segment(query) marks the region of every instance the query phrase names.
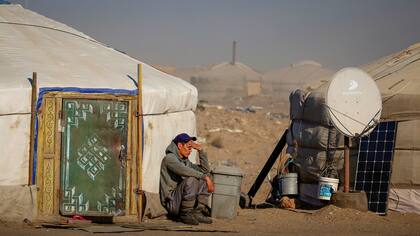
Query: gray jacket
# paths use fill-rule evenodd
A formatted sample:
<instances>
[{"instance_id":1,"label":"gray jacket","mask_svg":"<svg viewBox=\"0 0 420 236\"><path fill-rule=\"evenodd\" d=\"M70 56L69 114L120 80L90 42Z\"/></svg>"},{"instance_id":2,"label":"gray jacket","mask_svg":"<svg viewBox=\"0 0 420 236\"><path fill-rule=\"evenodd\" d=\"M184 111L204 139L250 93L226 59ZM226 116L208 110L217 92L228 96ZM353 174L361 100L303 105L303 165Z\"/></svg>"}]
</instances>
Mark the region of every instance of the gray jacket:
<instances>
[{"instance_id":1,"label":"gray jacket","mask_svg":"<svg viewBox=\"0 0 420 236\"><path fill-rule=\"evenodd\" d=\"M185 177L194 177L198 179L202 178L209 174L210 170L207 157L203 151L199 151L200 165L193 164L189 159L183 158L179 155L177 145L172 141L166 149L166 155L162 160L160 176L160 197L162 204L165 204L165 200L170 194Z\"/></svg>"}]
</instances>

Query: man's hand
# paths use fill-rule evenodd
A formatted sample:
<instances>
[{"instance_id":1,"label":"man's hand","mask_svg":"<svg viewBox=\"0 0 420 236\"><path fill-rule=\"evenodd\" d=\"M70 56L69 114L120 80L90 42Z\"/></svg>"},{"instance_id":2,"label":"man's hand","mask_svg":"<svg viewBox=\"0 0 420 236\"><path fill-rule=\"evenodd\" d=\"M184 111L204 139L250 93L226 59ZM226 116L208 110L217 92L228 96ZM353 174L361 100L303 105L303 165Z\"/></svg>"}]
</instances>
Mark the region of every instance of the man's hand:
<instances>
[{"instance_id":1,"label":"man's hand","mask_svg":"<svg viewBox=\"0 0 420 236\"><path fill-rule=\"evenodd\" d=\"M204 179L207 185L208 191L209 193L213 193L215 189L214 183L213 182L209 176L205 176Z\"/></svg>"},{"instance_id":2,"label":"man's hand","mask_svg":"<svg viewBox=\"0 0 420 236\"><path fill-rule=\"evenodd\" d=\"M196 149L197 151L201 151L202 149L201 145L199 143L193 142L192 143L192 148Z\"/></svg>"}]
</instances>

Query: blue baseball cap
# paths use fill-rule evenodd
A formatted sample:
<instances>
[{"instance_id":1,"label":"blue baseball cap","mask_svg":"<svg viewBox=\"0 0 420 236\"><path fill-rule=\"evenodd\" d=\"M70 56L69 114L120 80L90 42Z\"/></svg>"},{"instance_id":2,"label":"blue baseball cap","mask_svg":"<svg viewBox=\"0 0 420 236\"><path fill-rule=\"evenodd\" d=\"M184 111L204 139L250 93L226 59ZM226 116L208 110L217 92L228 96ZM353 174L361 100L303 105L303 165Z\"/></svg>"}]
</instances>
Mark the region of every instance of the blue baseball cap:
<instances>
[{"instance_id":1,"label":"blue baseball cap","mask_svg":"<svg viewBox=\"0 0 420 236\"><path fill-rule=\"evenodd\" d=\"M182 143L186 143L190 141L191 140L195 141L198 139L195 137L191 137L187 134L185 133L180 133L182 134L178 134L173 140L174 143L177 144L181 142Z\"/></svg>"}]
</instances>

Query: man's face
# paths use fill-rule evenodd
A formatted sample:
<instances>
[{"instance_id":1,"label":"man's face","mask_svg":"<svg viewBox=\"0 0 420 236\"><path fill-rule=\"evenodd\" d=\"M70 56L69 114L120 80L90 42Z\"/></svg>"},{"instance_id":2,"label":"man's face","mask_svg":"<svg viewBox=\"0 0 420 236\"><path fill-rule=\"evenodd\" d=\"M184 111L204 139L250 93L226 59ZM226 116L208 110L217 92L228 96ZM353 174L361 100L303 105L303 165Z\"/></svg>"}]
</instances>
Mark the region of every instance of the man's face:
<instances>
[{"instance_id":1,"label":"man's face","mask_svg":"<svg viewBox=\"0 0 420 236\"><path fill-rule=\"evenodd\" d=\"M177 144L179 151L180 155L184 158L189 158L187 157L191 154L192 146L192 142L194 141L190 140L189 142L185 143L179 143Z\"/></svg>"}]
</instances>

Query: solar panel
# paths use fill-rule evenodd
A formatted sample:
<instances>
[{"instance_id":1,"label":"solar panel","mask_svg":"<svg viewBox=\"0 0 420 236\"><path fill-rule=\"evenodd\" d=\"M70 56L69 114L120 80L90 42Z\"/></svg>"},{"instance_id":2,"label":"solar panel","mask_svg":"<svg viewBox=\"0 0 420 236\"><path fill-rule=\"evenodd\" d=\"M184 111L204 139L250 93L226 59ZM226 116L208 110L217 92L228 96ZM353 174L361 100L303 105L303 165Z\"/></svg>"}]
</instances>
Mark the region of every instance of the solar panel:
<instances>
[{"instance_id":1,"label":"solar panel","mask_svg":"<svg viewBox=\"0 0 420 236\"><path fill-rule=\"evenodd\" d=\"M386 214L387 208L388 193L389 187L389 182L391 175L392 160L397 123L395 122L382 122L373 130L371 134L360 139L359 151L357 165L355 185L355 190L364 190L367 194L369 210L381 214Z\"/></svg>"}]
</instances>

